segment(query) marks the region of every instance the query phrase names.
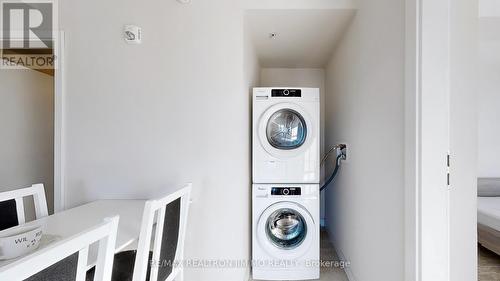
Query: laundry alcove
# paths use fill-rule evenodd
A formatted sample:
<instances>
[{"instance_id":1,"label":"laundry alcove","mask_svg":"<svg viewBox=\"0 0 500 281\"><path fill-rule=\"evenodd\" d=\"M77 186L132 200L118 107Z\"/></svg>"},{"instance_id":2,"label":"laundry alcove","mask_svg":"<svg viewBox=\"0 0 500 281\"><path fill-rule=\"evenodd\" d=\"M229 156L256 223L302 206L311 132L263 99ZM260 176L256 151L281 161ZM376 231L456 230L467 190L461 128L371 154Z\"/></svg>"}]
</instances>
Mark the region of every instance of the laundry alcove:
<instances>
[{"instance_id":1,"label":"laundry alcove","mask_svg":"<svg viewBox=\"0 0 500 281\"><path fill-rule=\"evenodd\" d=\"M403 170L404 148L404 3L374 3L370 1L358 1L354 8L299 9L250 9L245 11L244 45L245 75L251 87L308 87L320 89L321 110L320 139L322 157L334 144L345 143L349 145L349 158L343 163L338 176L334 181L321 195L321 225L327 230L329 239L341 259L349 261L352 267L346 269L347 276L352 278L357 274L356 280L402 280L404 265L404 225L403 214L399 211L404 209ZM378 258L376 252L390 251L383 262L398 269L390 275L376 277L376 270L371 270L372 260ZM321 183L334 169L334 160L326 162L321 171ZM375 148L384 146L392 147L387 160L380 164L381 151ZM387 229L380 228L387 220L393 222ZM364 249L371 249L368 254Z\"/></svg>"}]
</instances>

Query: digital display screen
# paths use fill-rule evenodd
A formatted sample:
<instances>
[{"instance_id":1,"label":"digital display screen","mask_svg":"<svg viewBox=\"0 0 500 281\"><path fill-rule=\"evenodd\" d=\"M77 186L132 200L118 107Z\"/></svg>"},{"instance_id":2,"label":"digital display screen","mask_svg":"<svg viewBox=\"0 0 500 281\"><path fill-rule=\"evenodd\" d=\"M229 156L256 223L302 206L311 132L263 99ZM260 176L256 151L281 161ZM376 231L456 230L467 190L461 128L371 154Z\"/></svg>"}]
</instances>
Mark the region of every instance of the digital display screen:
<instances>
[{"instance_id":1,"label":"digital display screen","mask_svg":"<svg viewBox=\"0 0 500 281\"><path fill-rule=\"evenodd\" d=\"M272 89L271 94L272 97L301 97L301 90L299 89Z\"/></svg>"},{"instance_id":2,"label":"digital display screen","mask_svg":"<svg viewBox=\"0 0 500 281\"><path fill-rule=\"evenodd\" d=\"M302 195L301 194L301 188L299 187L273 187L271 190L271 195L290 196Z\"/></svg>"}]
</instances>

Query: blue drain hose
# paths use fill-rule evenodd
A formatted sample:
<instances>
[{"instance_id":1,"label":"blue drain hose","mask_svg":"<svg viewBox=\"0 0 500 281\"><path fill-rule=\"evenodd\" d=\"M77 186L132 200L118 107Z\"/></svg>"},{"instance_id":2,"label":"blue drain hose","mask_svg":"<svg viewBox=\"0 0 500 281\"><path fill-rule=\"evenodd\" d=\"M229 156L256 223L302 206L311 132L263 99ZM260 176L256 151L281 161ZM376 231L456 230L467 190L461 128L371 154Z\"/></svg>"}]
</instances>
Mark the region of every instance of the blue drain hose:
<instances>
[{"instance_id":1,"label":"blue drain hose","mask_svg":"<svg viewBox=\"0 0 500 281\"><path fill-rule=\"evenodd\" d=\"M341 154L337 156L336 160L336 164L333 172L331 175L321 188L320 187L320 192L324 190L324 189L328 187L328 186L333 180L337 174L340 166L340 161L342 157L342 154Z\"/></svg>"}]
</instances>

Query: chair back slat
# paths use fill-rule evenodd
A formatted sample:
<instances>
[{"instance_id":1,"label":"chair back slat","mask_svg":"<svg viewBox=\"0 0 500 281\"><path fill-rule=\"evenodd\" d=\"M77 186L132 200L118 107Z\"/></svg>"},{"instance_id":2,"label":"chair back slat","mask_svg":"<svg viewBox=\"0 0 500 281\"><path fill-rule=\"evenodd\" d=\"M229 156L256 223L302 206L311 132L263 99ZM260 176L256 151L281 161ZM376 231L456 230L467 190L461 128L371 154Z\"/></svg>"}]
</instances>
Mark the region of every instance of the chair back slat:
<instances>
[{"instance_id":1,"label":"chair back slat","mask_svg":"<svg viewBox=\"0 0 500 281\"><path fill-rule=\"evenodd\" d=\"M113 228L114 235L108 235L102 238L99 244L99 250L97 258L97 264L96 269L94 277L94 281L98 281L111 280L114 256L116 241L117 232L118 220L112 222L117 225Z\"/></svg>"},{"instance_id":2,"label":"chair back slat","mask_svg":"<svg viewBox=\"0 0 500 281\"><path fill-rule=\"evenodd\" d=\"M145 280L147 275L147 271L149 259L149 251L151 244L152 226L154 222L154 215L150 215L153 208L154 202L150 200L145 203L140 233L139 238L137 251L135 260L134 265L133 277L133 281L138 280Z\"/></svg>"},{"instance_id":3,"label":"chair back slat","mask_svg":"<svg viewBox=\"0 0 500 281\"><path fill-rule=\"evenodd\" d=\"M154 239L155 237L154 245L158 245L158 244L162 243L163 233L164 224L158 223L159 222L164 221L165 217L165 207L160 207L162 208L158 209L156 213L157 219L155 234ZM150 280L158 280L158 266L152 266L151 271ZM159 247L155 247L153 251L152 259L153 261L160 260L160 251Z\"/></svg>"},{"instance_id":4,"label":"chair back slat","mask_svg":"<svg viewBox=\"0 0 500 281\"><path fill-rule=\"evenodd\" d=\"M177 262L182 260L183 256L183 249L187 217L188 213L190 196L192 186L190 183L181 189L169 195L159 199L147 201L144 209L143 218L134 268L133 281L145 281L149 262L151 265L151 275L148 281L161 281L172 280L182 273L182 268L175 266ZM151 244L153 229L156 222L155 234L152 249L152 261L149 260L149 252L151 248Z\"/></svg>"},{"instance_id":5,"label":"chair back slat","mask_svg":"<svg viewBox=\"0 0 500 281\"><path fill-rule=\"evenodd\" d=\"M18 221L18 225L23 224L26 222L24 204L24 199L23 197L19 197L14 199L16 203L16 210Z\"/></svg>"},{"instance_id":6,"label":"chair back slat","mask_svg":"<svg viewBox=\"0 0 500 281\"><path fill-rule=\"evenodd\" d=\"M88 247L81 249L79 252L79 258L77 266L76 279L76 281L84 281L86 280L87 272L87 262L88 260L89 248Z\"/></svg>"},{"instance_id":7,"label":"chair back slat","mask_svg":"<svg viewBox=\"0 0 500 281\"><path fill-rule=\"evenodd\" d=\"M46 199L44 185L42 184L36 184L32 186L35 189L35 193L33 195L35 211L37 216L37 220L39 218L48 216L48 212L47 201Z\"/></svg>"}]
</instances>

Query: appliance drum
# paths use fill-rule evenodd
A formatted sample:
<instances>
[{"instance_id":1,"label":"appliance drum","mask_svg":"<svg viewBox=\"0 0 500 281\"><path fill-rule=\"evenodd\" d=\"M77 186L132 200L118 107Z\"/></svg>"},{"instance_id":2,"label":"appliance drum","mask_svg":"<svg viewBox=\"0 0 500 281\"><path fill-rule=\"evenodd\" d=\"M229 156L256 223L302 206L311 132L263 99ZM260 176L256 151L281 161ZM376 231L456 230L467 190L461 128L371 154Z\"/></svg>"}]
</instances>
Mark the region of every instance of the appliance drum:
<instances>
[{"instance_id":1,"label":"appliance drum","mask_svg":"<svg viewBox=\"0 0 500 281\"><path fill-rule=\"evenodd\" d=\"M286 208L277 210L272 213L267 220L267 225L266 229L267 235L272 244L281 249L293 249L299 246L304 240L307 233L307 226L305 220L301 214L294 210Z\"/></svg>"},{"instance_id":2,"label":"appliance drum","mask_svg":"<svg viewBox=\"0 0 500 281\"><path fill-rule=\"evenodd\" d=\"M272 114L268 121L266 129L266 133L268 141L274 148L285 150L295 149L304 144L307 134L307 127L304 119L297 111L290 109L281 109Z\"/></svg>"}]
</instances>

